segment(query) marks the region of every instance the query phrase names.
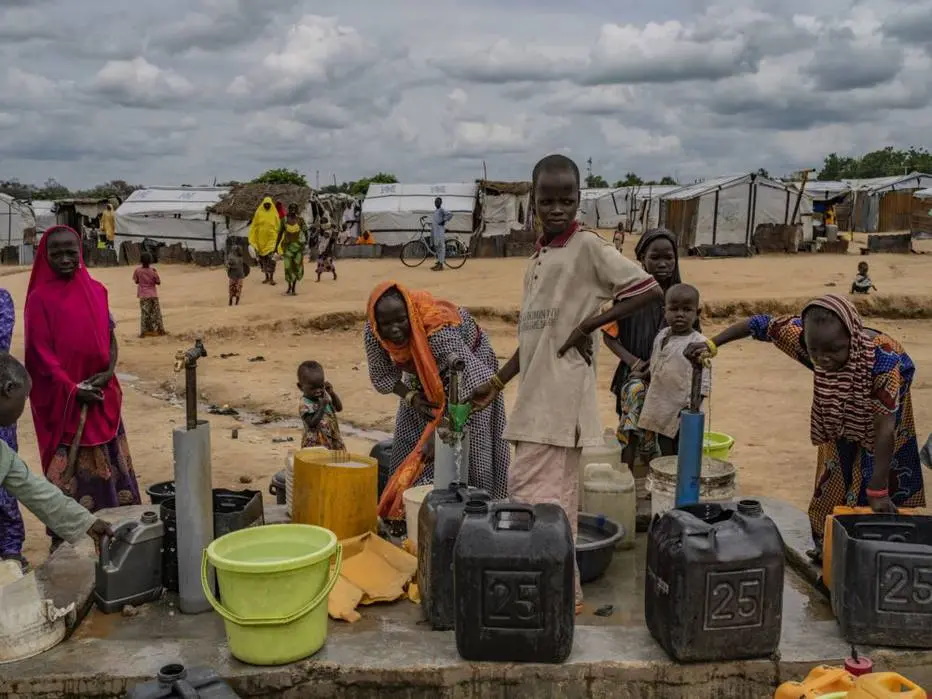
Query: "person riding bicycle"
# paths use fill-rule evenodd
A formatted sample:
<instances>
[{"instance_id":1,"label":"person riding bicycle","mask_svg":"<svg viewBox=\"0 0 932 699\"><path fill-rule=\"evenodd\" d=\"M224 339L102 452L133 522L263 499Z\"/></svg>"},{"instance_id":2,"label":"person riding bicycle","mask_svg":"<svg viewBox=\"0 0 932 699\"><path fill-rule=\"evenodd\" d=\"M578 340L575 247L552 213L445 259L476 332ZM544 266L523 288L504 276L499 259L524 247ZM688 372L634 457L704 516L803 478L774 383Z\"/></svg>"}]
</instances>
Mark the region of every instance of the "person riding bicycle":
<instances>
[{"instance_id":1,"label":"person riding bicycle","mask_svg":"<svg viewBox=\"0 0 932 699\"><path fill-rule=\"evenodd\" d=\"M446 229L446 225L452 218L452 214L444 209L442 205L442 198L438 197L434 201L435 210L432 216L432 240L434 245L436 258L436 263L432 270L435 271L442 271L444 267L446 247L445 239Z\"/></svg>"}]
</instances>

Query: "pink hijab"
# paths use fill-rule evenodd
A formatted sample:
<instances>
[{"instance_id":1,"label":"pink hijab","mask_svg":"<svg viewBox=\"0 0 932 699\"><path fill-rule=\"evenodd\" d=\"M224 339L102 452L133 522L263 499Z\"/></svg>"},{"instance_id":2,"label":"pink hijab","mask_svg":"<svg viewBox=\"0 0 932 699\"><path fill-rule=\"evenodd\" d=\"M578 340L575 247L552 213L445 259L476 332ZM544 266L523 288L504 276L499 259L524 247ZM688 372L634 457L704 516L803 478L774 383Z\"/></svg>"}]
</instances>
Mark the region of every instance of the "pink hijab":
<instances>
[{"instance_id":1,"label":"pink hijab","mask_svg":"<svg viewBox=\"0 0 932 699\"><path fill-rule=\"evenodd\" d=\"M66 226L55 226L47 231L40 242L32 269L25 305L25 363L33 382L30 400L43 469L47 470L58 447L73 442L80 414L80 406L75 399L77 384L109 368L111 323L106 288L90 276L84 264L78 233ZM116 437L121 420L122 390L114 376L103 390L103 402L90 405L80 446L104 445ZM50 267L47 245L50 235L67 230L79 242L79 264L71 280L62 278Z\"/></svg>"}]
</instances>

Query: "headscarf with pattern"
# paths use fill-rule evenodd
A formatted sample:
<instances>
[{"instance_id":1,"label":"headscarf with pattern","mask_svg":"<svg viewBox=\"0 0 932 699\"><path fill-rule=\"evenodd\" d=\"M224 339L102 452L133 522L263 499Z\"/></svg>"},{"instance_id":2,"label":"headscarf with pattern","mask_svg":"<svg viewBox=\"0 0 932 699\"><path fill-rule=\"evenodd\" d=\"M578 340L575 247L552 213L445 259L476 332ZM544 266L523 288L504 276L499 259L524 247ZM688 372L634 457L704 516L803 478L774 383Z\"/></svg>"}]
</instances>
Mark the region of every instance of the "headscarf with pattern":
<instances>
[{"instance_id":1,"label":"headscarf with pattern","mask_svg":"<svg viewBox=\"0 0 932 699\"><path fill-rule=\"evenodd\" d=\"M818 307L832 312L840 321L850 336L850 343L848 361L840 370L831 372L823 370L813 363L814 381L814 391L811 415L811 440L814 446L845 439L855 442L872 452L874 441L872 394L874 354L874 345L855 306L849 300L837 295L829 294L810 301L802 311L803 327L807 310Z\"/></svg>"},{"instance_id":2,"label":"headscarf with pattern","mask_svg":"<svg viewBox=\"0 0 932 699\"><path fill-rule=\"evenodd\" d=\"M445 397L444 388L437 364L428 341L429 337L442 328L459 326L462 321L457 306L449 301L437 299L427 291L411 291L394 281L385 281L376 286L370 295L367 308L368 322L375 337L396 365L409 367L413 365L419 381L428 400L438 406L434 419L427 425L414 448L407 456L389 480L379 501L379 515L384 518L399 519L404 516L403 493L414 484L421 475L424 467L423 450L437 427L444 413ZM376 306L379 300L391 291L397 292L403 300L407 308L410 327L410 336L406 345L397 345L381 337L376 316Z\"/></svg>"}]
</instances>

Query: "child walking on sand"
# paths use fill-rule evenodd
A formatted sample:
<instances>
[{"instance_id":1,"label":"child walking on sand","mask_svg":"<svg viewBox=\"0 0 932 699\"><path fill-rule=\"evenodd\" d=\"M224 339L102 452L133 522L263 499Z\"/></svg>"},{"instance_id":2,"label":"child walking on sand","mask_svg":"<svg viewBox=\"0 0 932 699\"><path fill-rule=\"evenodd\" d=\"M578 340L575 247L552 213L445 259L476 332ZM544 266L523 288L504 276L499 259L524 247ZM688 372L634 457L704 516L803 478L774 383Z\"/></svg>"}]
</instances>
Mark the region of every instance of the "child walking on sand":
<instances>
[{"instance_id":1,"label":"child walking on sand","mask_svg":"<svg viewBox=\"0 0 932 699\"><path fill-rule=\"evenodd\" d=\"M867 262L859 262L856 276L852 284L850 294L868 294L871 289L877 290L872 281L869 275L869 266Z\"/></svg>"},{"instance_id":2,"label":"child walking on sand","mask_svg":"<svg viewBox=\"0 0 932 699\"><path fill-rule=\"evenodd\" d=\"M302 393L299 413L304 427L301 448L324 447L332 451L344 451L345 447L336 413L342 412L342 402L330 383L326 381L323 367L317 361L305 361L298 367L298 387Z\"/></svg>"},{"instance_id":3,"label":"child walking on sand","mask_svg":"<svg viewBox=\"0 0 932 699\"><path fill-rule=\"evenodd\" d=\"M143 252L140 258L141 265L134 271L133 280L137 287L137 295L140 305L140 338L161 336L165 335L157 288L161 283L157 270L151 266L153 261L151 253Z\"/></svg>"},{"instance_id":4,"label":"child walking on sand","mask_svg":"<svg viewBox=\"0 0 932 699\"><path fill-rule=\"evenodd\" d=\"M620 320L663 295L655 279L636 264L624 258L611 243L589 230L581 230L575 219L579 204L580 176L576 163L562 155L550 155L541 160L532 171L532 188L540 236L525 275L522 305L518 328L518 350L493 378L475 389L471 401L475 410L487 407L511 379L522 373L516 402L504 437L515 443L515 457L509 470L509 498L526 503L556 503L564 508L575 538L578 514L578 467L583 447L603 445L597 398L592 334L605 325ZM577 570L575 585L578 612L581 608L582 594ZM618 300L604 312L600 312L601 305Z\"/></svg>"},{"instance_id":5,"label":"child walking on sand","mask_svg":"<svg viewBox=\"0 0 932 699\"><path fill-rule=\"evenodd\" d=\"M666 295L664 311L667 327L660 330L655 340L649 364L649 382L644 404L638 419L638 429L655 434L661 454L665 456L677 454L681 411L689 406L692 388L693 364L684 354L685 349L691 344L708 342L706 338L695 329L699 311L699 292L694 286L680 283L669 288ZM705 367L702 371L702 384L701 393L703 400L711 394L711 370Z\"/></svg>"},{"instance_id":6,"label":"child walking on sand","mask_svg":"<svg viewBox=\"0 0 932 699\"><path fill-rule=\"evenodd\" d=\"M244 279L249 273L249 266L243 255L242 247L238 246L234 246L228 255L227 262L227 270L229 285L229 305L239 305Z\"/></svg>"}]
</instances>

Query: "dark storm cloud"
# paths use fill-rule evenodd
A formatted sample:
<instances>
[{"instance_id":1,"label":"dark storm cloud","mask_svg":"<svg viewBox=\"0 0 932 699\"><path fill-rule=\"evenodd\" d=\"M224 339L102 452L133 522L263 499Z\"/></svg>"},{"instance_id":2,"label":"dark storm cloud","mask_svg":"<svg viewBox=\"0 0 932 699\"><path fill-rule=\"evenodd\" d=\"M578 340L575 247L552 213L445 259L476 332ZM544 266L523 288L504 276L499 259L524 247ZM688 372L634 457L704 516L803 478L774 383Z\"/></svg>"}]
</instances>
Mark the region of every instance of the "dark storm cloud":
<instances>
[{"instance_id":1,"label":"dark storm cloud","mask_svg":"<svg viewBox=\"0 0 932 699\"><path fill-rule=\"evenodd\" d=\"M260 38L271 23L280 18L289 18L299 1L295 0L215 0L203 1L194 4L192 9L156 34L153 42L155 46L170 52L182 52L195 49L210 52L224 52L234 47Z\"/></svg>"},{"instance_id":2,"label":"dark storm cloud","mask_svg":"<svg viewBox=\"0 0 932 699\"><path fill-rule=\"evenodd\" d=\"M932 52L932 2L921 2L909 3L891 13L885 20L882 26L883 33L889 37L906 43L924 47Z\"/></svg>"},{"instance_id":3,"label":"dark storm cloud","mask_svg":"<svg viewBox=\"0 0 932 699\"><path fill-rule=\"evenodd\" d=\"M805 70L810 75L815 78L817 89L828 92L844 91L874 87L893 80L900 72L903 66L904 56L902 49L891 43L877 43L865 46L856 44L854 34L849 30L842 30L828 35L819 42L812 59Z\"/></svg>"}]
</instances>

